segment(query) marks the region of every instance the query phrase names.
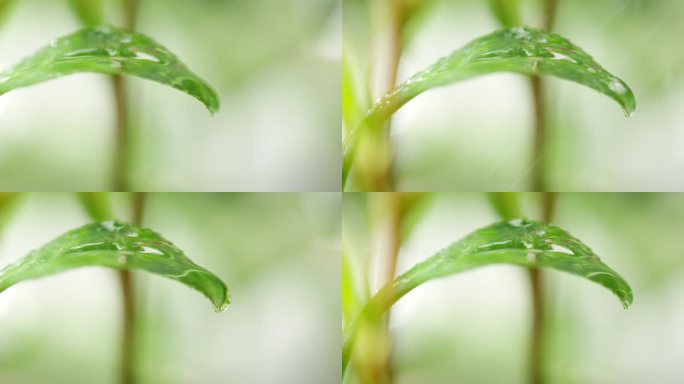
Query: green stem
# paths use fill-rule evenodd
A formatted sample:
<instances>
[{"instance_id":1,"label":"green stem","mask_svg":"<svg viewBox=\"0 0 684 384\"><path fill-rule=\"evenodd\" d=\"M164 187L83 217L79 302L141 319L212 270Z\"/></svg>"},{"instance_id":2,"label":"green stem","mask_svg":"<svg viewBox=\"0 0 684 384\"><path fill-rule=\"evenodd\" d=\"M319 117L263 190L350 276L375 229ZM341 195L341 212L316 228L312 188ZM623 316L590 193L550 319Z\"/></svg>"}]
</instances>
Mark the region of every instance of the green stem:
<instances>
[{"instance_id":1,"label":"green stem","mask_svg":"<svg viewBox=\"0 0 684 384\"><path fill-rule=\"evenodd\" d=\"M401 244L401 196L399 193L387 192L381 194L386 206L386 221L384 231L384 241L386 245L385 262L385 276L381 285L391 285L396 275L397 261ZM392 383L393 373L391 359L392 339L389 329L390 311L383 317L382 331L385 336L386 351L385 360L382 365L384 377L378 382L385 383Z\"/></svg>"},{"instance_id":2,"label":"green stem","mask_svg":"<svg viewBox=\"0 0 684 384\"><path fill-rule=\"evenodd\" d=\"M542 220L550 223L553 219L556 194L546 192L548 187L545 179L546 171L546 161L545 157L546 151L547 132L546 99L544 91L544 83L540 77L535 76L530 79L534 105L534 128L532 186L532 190L542 192ZM544 285L542 271L536 268L528 268L528 273L532 311L532 318L530 334L529 357L529 384L541 384L545 382L543 369L544 365L543 356L545 318ZM558 0L546 0L544 4L544 28L548 31L552 31L555 25L558 4Z\"/></svg>"}]
</instances>

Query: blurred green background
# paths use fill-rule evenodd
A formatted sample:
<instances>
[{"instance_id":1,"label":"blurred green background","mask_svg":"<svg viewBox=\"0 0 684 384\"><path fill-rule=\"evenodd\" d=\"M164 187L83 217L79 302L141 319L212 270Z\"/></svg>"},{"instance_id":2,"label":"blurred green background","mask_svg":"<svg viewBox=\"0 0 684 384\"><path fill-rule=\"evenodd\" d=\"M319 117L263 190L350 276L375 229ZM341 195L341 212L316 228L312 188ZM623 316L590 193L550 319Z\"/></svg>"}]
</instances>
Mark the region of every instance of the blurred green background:
<instances>
[{"instance_id":1,"label":"blurred green background","mask_svg":"<svg viewBox=\"0 0 684 384\"><path fill-rule=\"evenodd\" d=\"M169 87L136 78L129 81L133 136L131 186L132 190L163 191L335 191L340 190L340 33L341 5L338 0L141 0L138 30L149 35L175 53L194 71L215 87L221 98L222 109L212 118L199 102ZM113 97L110 81L105 75L77 74L0 96L0 189L54 191L109 190L114 123ZM0 69L7 69L57 37L68 34L81 27L66 0L17 1L0 28ZM108 22L121 25L121 0L104 0Z\"/></svg>"},{"instance_id":2,"label":"blurred green background","mask_svg":"<svg viewBox=\"0 0 684 384\"><path fill-rule=\"evenodd\" d=\"M684 50L679 48L684 31L684 2L677 0L560 0L555 30L584 49L608 70L625 80L637 97L637 112L628 119L612 100L586 87L558 79L548 79L549 113L548 181L550 191L681 191L684 187L684 108ZM532 103L529 82L522 75L494 74L426 92L402 108L393 120L393 138L398 150L396 165L399 190L428 191L488 191L529 190L532 135ZM410 4L423 5L407 26L403 56L398 75L400 82L475 38L500 28L485 1L447 0L406 0ZM384 51L373 46L377 41L382 20L368 12L370 0L344 0L345 11L343 25L344 55L354 66L362 81L370 77L371 88L377 89L377 80L370 69ZM524 23L533 26L541 26L542 0L521 0Z\"/></svg>"},{"instance_id":3,"label":"blurred green background","mask_svg":"<svg viewBox=\"0 0 684 384\"><path fill-rule=\"evenodd\" d=\"M331 379L340 377L340 197L339 193L295 194L153 194L149 195L144 224L160 233L186 252L191 259L220 276L232 290L233 302L223 314L216 314L208 300L195 291L177 282L146 273L135 273L140 310L138 364L142 383L311 383L332 383ZM116 383L118 376L120 313L119 283L116 273L110 269L93 267L79 269L17 285L0 294L0 383L15 384L54 383ZM16 206L0 237L0 265L6 265L68 230L89 221L72 194L36 194L27 194ZM119 216L128 219L129 195L119 194L115 197Z\"/></svg>"},{"instance_id":4,"label":"blurred green background","mask_svg":"<svg viewBox=\"0 0 684 384\"><path fill-rule=\"evenodd\" d=\"M566 273L549 270L544 274L548 297L548 332L545 358L549 384L639 384L644 383L677 384L684 379L684 267L684 194L664 193L655 194L559 193L555 223L590 246L599 257L627 280L634 291L634 304L625 311L613 294L599 285ZM397 384L443 383L461 384L490 383L513 384L526 383L528 337L530 314L528 277L524 269L505 265L495 265L429 282L406 296L394 306L390 327L394 340L393 361ZM499 220L483 194L471 193L446 193L433 195L425 212L401 250L398 261L398 275L474 230ZM345 248L358 265L364 265L377 250L370 246L367 227L367 197L362 194L345 194L343 203ZM524 210L531 217L537 217L538 195L526 194ZM372 279L376 275L371 270L366 277Z\"/></svg>"}]
</instances>

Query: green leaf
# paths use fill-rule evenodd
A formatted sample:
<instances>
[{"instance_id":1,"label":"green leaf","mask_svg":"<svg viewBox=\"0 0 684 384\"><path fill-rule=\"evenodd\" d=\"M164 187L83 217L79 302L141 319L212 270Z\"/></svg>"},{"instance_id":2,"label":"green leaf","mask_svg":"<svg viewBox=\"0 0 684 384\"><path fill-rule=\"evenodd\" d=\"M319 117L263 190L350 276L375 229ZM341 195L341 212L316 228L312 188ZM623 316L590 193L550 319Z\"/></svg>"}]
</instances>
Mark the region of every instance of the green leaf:
<instances>
[{"instance_id":1,"label":"green leaf","mask_svg":"<svg viewBox=\"0 0 684 384\"><path fill-rule=\"evenodd\" d=\"M393 285L384 288L393 292L392 303L426 281L479 267L497 263L505 263L528 267L551 268L578 275L602 285L617 295L625 309L632 303L632 291L625 280L601 261L588 246L558 227L537 221L518 219L501 222L479 229L423 262L418 264L396 279Z\"/></svg>"},{"instance_id":2,"label":"green leaf","mask_svg":"<svg viewBox=\"0 0 684 384\"><path fill-rule=\"evenodd\" d=\"M501 25L505 27L512 27L521 25L520 8L520 0L488 0L490 8Z\"/></svg>"},{"instance_id":3,"label":"green leaf","mask_svg":"<svg viewBox=\"0 0 684 384\"><path fill-rule=\"evenodd\" d=\"M632 289L621 276L601 261L588 246L558 227L537 221L518 219L499 222L477 230L426 260L418 264L383 288L371 299L355 322L345 330L345 344L343 348L343 366L347 364L351 351L354 334L365 316L376 317L389 310L394 303L413 289L426 282L438 278L493 264L505 263L527 267L550 268L578 275L601 285L613 292L619 299L626 309L633 301Z\"/></svg>"},{"instance_id":4,"label":"green leaf","mask_svg":"<svg viewBox=\"0 0 684 384\"><path fill-rule=\"evenodd\" d=\"M145 35L110 26L94 28L87 28L70 35L55 40L50 44L13 68L0 75L0 95L15 89L32 85L63 76L83 72L93 72L114 75L130 75L150 80L173 87L194 97L204 103L212 114L219 109L219 100L215 91L199 77L193 73L170 51Z\"/></svg>"},{"instance_id":5,"label":"green leaf","mask_svg":"<svg viewBox=\"0 0 684 384\"><path fill-rule=\"evenodd\" d=\"M105 221L112 220L114 217L110 200L107 192L78 192L77 195L79 201L89 217L96 221Z\"/></svg>"},{"instance_id":6,"label":"green leaf","mask_svg":"<svg viewBox=\"0 0 684 384\"><path fill-rule=\"evenodd\" d=\"M487 192L486 195L492 207L501 219L508 220L521 216L521 204L520 193L516 192Z\"/></svg>"},{"instance_id":7,"label":"green leaf","mask_svg":"<svg viewBox=\"0 0 684 384\"><path fill-rule=\"evenodd\" d=\"M379 100L366 116L365 120L346 136L344 147L343 181L346 180L352 164L357 141L362 131L381 129L384 122L405 104L418 95L433 88L446 85L478 76L498 72L512 72L527 75L544 75L553 76L576 82L594 89L610 97L620 104L627 116L634 111L636 104L634 95L625 82L605 70L587 53L560 35L527 27L517 27L494 32L477 39L418 73Z\"/></svg>"},{"instance_id":8,"label":"green leaf","mask_svg":"<svg viewBox=\"0 0 684 384\"><path fill-rule=\"evenodd\" d=\"M92 223L70 231L64 234L0 271L0 292L20 282L53 274L80 267L91 266L101 266L123 270L142 270L178 281L203 293L213 304L217 312L224 311L230 302L229 290L217 276L192 262L181 250L160 235L150 229L113 221L107 221L99 223Z\"/></svg>"},{"instance_id":9,"label":"green leaf","mask_svg":"<svg viewBox=\"0 0 684 384\"><path fill-rule=\"evenodd\" d=\"M81 22L86 26L95 26L104 24L103 7L101 0L68 0L71 7L74 11Z\"/></svg>"}]
</instances>

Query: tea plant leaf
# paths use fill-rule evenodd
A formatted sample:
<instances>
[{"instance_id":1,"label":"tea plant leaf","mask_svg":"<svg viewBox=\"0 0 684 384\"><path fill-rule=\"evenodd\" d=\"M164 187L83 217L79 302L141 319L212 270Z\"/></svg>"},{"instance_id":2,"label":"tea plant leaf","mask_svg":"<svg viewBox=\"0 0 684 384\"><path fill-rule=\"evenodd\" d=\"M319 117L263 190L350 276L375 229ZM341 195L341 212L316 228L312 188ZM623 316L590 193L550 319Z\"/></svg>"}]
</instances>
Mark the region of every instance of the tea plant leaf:
<instances>
[{"instance_id":1,"label":"tea plant leaf","mask_svg":"<svg viewBox=\"0 0 684 384\"><path fill-rule=\"evenodd\" d=\"M20 282L53 274L80 267L91 266L101 266L123 270L142 270L178 281L201 292L212 302L217 312L224 311L230 302L229 290L217 276L192 262L181 250L160 235L150 229L113 221L107 221L98 223L92 223L70 231L57 238L13 264L6 266L0 273L0 292Z\"/></svg>"},{"instance_id":2,"label":"tea plant leaf","mask_svg":"<svg viewBox=\"0 0 684 384\"><path fill-rule=\"evenodd\" d=\"M32 85L63 76L81 72L93 72L114 75L130 75L150 80L173 87L194 97L203 103L213 114L219 109L219 99L215 91L205 82L191 71L170 51L146 35L110 26L103 26L94 28L87 28L70 35L59 38L10 70L0 74L0 95L15 89Z\"/></svg>"},{"instance_id":3,"label":"tea plant leaf","mask_svg":"<svg viewBox=\"0 0 684 384\"><path fill-rule=\"evenodd\" d=\"M636 104L634 95L626 83L603 68L586 52L560 35L545 31L526 27L515 27L497 31L479 38L438 61L412 77L379 100L368 113L365 120L346 136L344 147L343 181L346 180L353 161L353 154L358 139L362 131L382 128L385 121L400 108L415 97L428 90L478 76L498 72L510 72L528 75L544 75L553 76L576 82L594 89L614 99L628 115L634 111Z\"/></svg>"},{"instance_id":4,"label":"tea plant leaf","mask_svg":"<svg viewBox=\"0 0 684 384\"><path fill-rule=\"evenodd\" d=\"M515 219L509 221L499 222L477 230L426 260L418 264L383 288L372 298L358 317L345 331L345 339L343 349L343 366L348 362L353 342L353 336L366 317L376 318L391 308L393 304L413 289L430 280L489 265L503 263L527 267L550 268L578 275L601 285L616 294L625 309L629 306L633 299L631 288L621 276L601 261L588 246L558 227L537 221Z\"/></svg>"}]
</instances>

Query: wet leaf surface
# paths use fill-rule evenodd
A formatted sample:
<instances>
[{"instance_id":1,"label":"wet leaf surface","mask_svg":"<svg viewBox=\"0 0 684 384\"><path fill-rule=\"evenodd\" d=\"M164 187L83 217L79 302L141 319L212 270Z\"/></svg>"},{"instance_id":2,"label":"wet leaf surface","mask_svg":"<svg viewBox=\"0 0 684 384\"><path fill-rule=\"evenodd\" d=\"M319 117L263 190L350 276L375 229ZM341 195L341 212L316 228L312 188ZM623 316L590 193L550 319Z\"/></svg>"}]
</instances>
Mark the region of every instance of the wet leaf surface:
<instances>
[{"instance_id":1,"label":"wet leaf surface","mask_svg":"<svg viewBox=\"0 0 684 384\"><path fill-rule=\"evenodd\" d=\"M110 26L87 28L55 40L49 45L11 69L0 74L0 95L15 89L32 85L63 76L83 72L93 72L106 74L135 76L170 86L188 94L199 100L214 114L219 108L219 99L215 91L205 82L191 71L170 51L146 35Z\"/></svg>"},{"instance_id":2,"label":"wet leaf surface","mask_svg":"<svg viewBox=\"0 0 684 384\"><path fill-rule=\"evenodd\" d=\"M405 104L420 94L433 88L496 72L510 72L528 75L552 76L572 81L589 87L608 96L617 102L628 116L636 109L636 101L633 93L624 81L605 70L586 52L563 37L557 34L526 27L515 27L497 31L479 38L439 60L424 70L416 74L380 99L368 113L365 120L346 137L344 145L344 160L343 179L345 181L351 167L353 153L358 139L362 131L367 130L380 129L385 121Z\"/></svg>"},{"instance_id":3,"label":"wet leaf surface","mask_svg":"<svg viewBox=\"0 0 684 384\"><path fill-rule=\"evenodd\" d=\"M199 291L211 300L217 312L225 310L230 301L229 289L217 276L192 262L181 250L157 233L149 229L128 224L112 221L98 223L92 223L70 231L57 238L13 264L6 266L0 273L0 292L20 282L49 275L76 268L90 266L101 266L123 270L141 270L160 275L180 282Z\"/></svg>"},{"instance_id":4,"label":"wet leaf surface","mask_svg":"<svg viewBox=\"0 0 684 384\"><path fill-rule=\"evenodd\" d=\"M517 219L493 224L475 231L424 261L416 265L379 291L368 303L359 317L345 331L345 344L343 348L343 366L347 363L350 355L353 336L364 317L378 317L391 308L394 303L413 289L428 281L492 264L511 264L526 267L550 268L578 275L601 285L615 294L626 309L633 301L632 289L621 276L601 261L588 246L558 227L537 221Z\"/></svg>"}]
</instances>

